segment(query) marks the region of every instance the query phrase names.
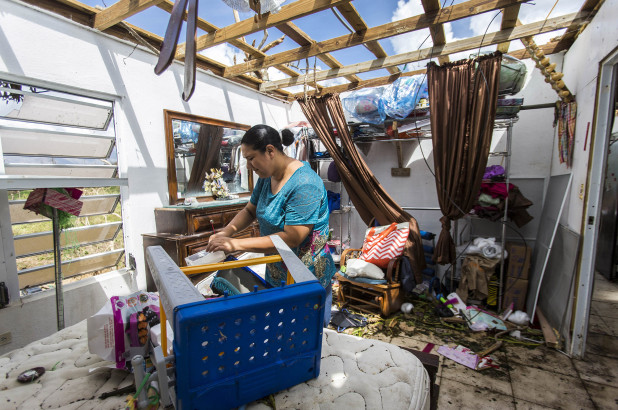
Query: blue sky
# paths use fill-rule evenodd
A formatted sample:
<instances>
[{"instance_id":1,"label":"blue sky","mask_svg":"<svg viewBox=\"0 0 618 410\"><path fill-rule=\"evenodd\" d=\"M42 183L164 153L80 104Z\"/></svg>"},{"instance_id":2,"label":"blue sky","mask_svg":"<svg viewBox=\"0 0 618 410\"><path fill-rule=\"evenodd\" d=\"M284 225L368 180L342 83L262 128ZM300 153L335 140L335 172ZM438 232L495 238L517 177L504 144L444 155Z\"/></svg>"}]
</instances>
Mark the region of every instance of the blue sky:
<instances>
[{"instance_id":1,"label":"blue sky","mask_svg":"<svg viewBox=\"0 0 618 410\"><path fill-rule=\"evenodd\" d=\"M356 0L352 2L369 27L375 26L417 15L423 12L420 0ZM444 25L447 42L472 36L483 35L489 26L488 32L499 31L501 17L494 11ZM315 40L320 41L350 33L339 21L331 10L324 11L293 21L298 26ZM554 5L550 18L574 12L581 7L583 0L552 0L536 0L521 6L519 17L524 24L545 19ZM428 29L406 34L379 41L387 54L392 55L417 50L428 34ZM199 16L220 27L234 23L233 10L221 0L202 0L199 4ZM151 8L131 17L127 21L163 37L170 15L156 7ZM237 49L225 44L203 51L205 55L227 65L233 65L235 56L237 62L241 62L245 55ZM330 53L344 65L371 60L375 58L368 50L360 46ZM299 47L296 43L286 38L283 43L272 49L269 54L276 53ZM537 44L543 44L559 35L564 31L557 31L536 37ZM114 4L112 0L81 0L87 5L105 7ZM379 70L360 74L362 80L387 75L387 70ZM272 27L268 32L267 43L281 37L282 33ZM287 77L272 67L268 72L271 81ZM255 40L258 45L264 34L260 32L246 37L247 43ZM405 66L406 71L426 66L426 61ZM343 78L322 82L323 86L347 82ZM466 0L442 0L443 5L462 3ZM317 59L316 66L318 71L328 68ZM471 52L464 52L450 59L466 58ZM513 42L510 49L519 49L523 47L520 42ZM240 19L252 18L252 13L240 13ZM432 43L430 38L423 43L422 48L431 47ZM307 65L303 61L298 63L300 69L305 70ZM314 69L313 57L309 62L310 70ZM184 42L185 34L183 30L179 41ZM205 34L198 29L198 35ZM293 3L289 0L282 5ZM486 49L494 50L495 46Z\"/></svg>"}]
</instances>

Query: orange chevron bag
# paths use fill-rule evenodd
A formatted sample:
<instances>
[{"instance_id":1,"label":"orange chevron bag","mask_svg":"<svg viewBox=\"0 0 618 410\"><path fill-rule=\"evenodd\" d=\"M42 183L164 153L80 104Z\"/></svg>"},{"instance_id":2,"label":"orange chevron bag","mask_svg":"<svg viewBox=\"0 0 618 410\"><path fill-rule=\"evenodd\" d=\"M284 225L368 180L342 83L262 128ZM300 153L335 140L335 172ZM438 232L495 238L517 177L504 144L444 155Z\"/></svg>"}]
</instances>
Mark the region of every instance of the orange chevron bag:
<instances>
[{"instance_id":1,"label":"orange chevron bag","mask_svg":"<svg viewBox=\"0 0 618 410\"><path fill-rule=\"evenodd\" d=\"M393 223L389 225L368 228L366 232L360 259L374 264L382 268L387 268L388 264L390 260L403 255L404 247L409 235L409 222L403 223Z\"/></svg>"}]
</instances>

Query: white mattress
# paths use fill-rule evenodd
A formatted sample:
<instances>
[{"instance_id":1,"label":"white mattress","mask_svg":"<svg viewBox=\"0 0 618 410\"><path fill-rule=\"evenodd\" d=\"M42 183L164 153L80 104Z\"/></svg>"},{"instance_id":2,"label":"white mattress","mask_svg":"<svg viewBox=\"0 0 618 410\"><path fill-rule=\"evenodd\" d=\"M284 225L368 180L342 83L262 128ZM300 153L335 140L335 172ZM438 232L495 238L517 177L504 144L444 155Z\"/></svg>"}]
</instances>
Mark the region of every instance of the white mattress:
<instances>
[{"instance_id":1,"label":"white mattress","mask_svg":"<svg viewBox=\"0 0 618 410\"><path fill-rule=\"evenodd\" d=\"M419 360L411 354L393 345L370 339L363 339L326 330L322 353L321 371L319 377L278 393L275 397L277 409L393 409L429 409L429 377ZM99 394L133 384L133 376L127 372L110 368L109 363L88 352L87 341L86 320L75 325L0 357L0 408L23 409L41 408L70 410L77 409L124 409L125 396L115 397L99 400ZM17 376L23 371L35 367L44 367L47 371L41 378L29 384L17 383ZM264 404L255 402L248 405L248 409L270 409Z\"/></svg>"}]
</instances>

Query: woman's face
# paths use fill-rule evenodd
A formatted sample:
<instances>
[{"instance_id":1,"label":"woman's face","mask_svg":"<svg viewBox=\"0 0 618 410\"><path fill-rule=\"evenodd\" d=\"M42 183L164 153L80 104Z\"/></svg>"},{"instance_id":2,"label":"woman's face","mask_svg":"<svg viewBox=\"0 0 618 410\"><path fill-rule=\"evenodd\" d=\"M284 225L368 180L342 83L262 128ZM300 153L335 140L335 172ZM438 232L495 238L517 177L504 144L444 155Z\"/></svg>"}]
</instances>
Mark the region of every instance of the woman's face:
<instances>
[{"instance_id":1,"label":"woman's face","mask_svg":"<svg viewBox=\"0 0 618 410\"><path fill-rule=\"evenodd\" d=\"M246 144L241 144L241 149L242 155L247 161L247 166L250 171L254 171L260 178L266 178L272 176L274 170L273 167L274 152L275 148L271 145L268 145L265 152L260 152L259 150L255 150L250 146Z\"/></svg>"}]
</instances>

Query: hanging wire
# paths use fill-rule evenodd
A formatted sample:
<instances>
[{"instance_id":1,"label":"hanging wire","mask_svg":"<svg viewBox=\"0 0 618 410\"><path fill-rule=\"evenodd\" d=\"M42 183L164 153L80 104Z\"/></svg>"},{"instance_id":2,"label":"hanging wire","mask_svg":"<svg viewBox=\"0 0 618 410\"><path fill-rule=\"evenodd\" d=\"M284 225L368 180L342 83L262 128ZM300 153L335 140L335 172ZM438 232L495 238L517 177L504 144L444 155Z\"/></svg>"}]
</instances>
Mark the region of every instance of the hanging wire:
<instances>
[{"instance_id":1,"label":"hanging wire","mask_svg":"<svg viewBox=\"0 0 618 410\"><path fill-rule=\"evenodd\" d=\"M330 8L333 13L342 24L345 27L351 32L349 33L354 33L356 32L353 28L348 25L347 20L346 22L335 8ZM371 49L363 42L362 44L367 50L371 51Z\"/></svg>"}]
</instances>

